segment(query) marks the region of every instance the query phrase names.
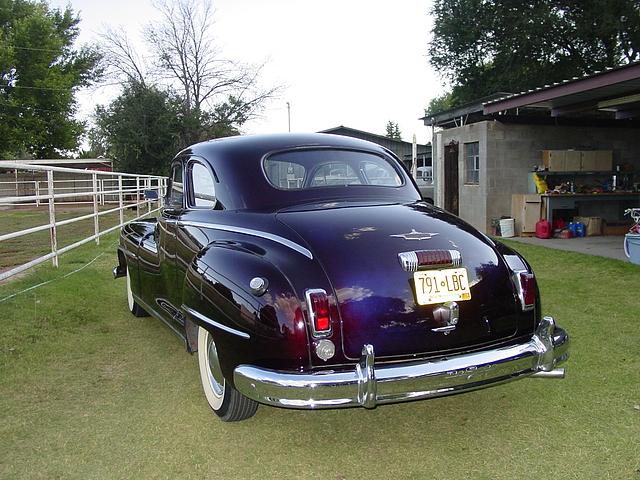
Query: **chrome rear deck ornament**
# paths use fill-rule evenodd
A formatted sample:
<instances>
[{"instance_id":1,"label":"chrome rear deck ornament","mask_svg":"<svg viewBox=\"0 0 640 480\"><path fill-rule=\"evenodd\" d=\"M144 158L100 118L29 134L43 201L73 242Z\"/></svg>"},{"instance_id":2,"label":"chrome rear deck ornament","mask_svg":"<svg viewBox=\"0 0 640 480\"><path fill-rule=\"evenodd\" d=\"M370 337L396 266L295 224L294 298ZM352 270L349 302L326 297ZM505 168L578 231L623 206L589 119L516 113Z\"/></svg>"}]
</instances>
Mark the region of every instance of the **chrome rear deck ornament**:
<instances>
[{"instance_id":1,"label":"chrome rear deck ornament","mask_svg":"<svg viewBox=\"0 0 640 480\"><path fill-rule=\"evenodd\" d=\"M433 233L419 232L412 228L412 231L408 233L403 234L399 234L389 235L392 237L402 238L406 240L427 240L439 234L437 233Z\"/></svg>"}]
</instances>

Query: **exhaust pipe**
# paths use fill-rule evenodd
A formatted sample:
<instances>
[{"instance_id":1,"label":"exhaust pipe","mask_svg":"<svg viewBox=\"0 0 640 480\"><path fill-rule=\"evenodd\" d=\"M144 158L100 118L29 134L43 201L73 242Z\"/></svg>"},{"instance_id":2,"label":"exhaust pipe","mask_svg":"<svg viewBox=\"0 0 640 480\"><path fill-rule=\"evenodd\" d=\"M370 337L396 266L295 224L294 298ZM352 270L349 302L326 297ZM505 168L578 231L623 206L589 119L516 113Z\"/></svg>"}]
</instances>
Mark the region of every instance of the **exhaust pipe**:
<instances>
[{"instance_id":1,"label":"exhaust pipe","mask_svg":"<svg viewBox=\"0 0 640 480\"><path fill-rule=\"evenodd\" d=\"M558 368L548 371L540 371L533 374L532 377L541 378L546 378L561 379L565 378L565 368Z\"/></svg>"}]
</instances>

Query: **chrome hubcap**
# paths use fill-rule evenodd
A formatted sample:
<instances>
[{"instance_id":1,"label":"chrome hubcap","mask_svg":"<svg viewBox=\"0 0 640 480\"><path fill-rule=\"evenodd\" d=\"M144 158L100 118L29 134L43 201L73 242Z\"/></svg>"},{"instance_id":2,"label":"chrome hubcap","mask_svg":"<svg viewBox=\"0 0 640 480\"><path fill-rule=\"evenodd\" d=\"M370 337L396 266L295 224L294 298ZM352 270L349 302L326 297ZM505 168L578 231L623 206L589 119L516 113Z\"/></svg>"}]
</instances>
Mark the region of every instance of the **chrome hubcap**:
<instances>
[{"instance_id":1,"label":"chrome hubcap","mask_svg":"<svg viewBox=\"0 0 640 480\"><path fill-rule=\"evenodd\" d=\"M207 343L208 374L210 384L214 394L218 397L222 397L224 393L224 380L218 358L216 346L210 334L209 336L208 334Z\"/></svg>"}]
</instances>

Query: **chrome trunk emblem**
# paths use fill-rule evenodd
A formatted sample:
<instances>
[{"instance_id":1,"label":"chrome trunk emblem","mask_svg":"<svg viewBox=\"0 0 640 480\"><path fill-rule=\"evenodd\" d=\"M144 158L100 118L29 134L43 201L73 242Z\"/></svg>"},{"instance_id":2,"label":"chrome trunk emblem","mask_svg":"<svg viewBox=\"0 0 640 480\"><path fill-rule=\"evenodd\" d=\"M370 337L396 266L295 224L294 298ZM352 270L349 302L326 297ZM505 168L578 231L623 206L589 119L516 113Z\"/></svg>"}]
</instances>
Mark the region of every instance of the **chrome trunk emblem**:
<instances>
[{"instance_id":1,"label":"chrome trunk emblem","mask_svg":"<svg viewBox=\"0 0 640 480\"><path fill-rule=\"evenodd\" d=\"M406 240L423 240L430 239L439 233L431 233L419 232L412 228L412 231L406 234L401 234L389 235L392 237L402 238Z\"/></svg>"},{"instance_id":2,"label":"chrome trunk emblem","mask_svg":"<svg viewBox=\"0 0 640 480\"><path fill-rule=\"evenodd\" d=\"M447 302L433 310L433 314L434 320L439 324L444 326L430 329L432 331L438 333L443 333L447 335L456 328L459 318L459 305L455 302Z\"/></svg>"}]
</instances>

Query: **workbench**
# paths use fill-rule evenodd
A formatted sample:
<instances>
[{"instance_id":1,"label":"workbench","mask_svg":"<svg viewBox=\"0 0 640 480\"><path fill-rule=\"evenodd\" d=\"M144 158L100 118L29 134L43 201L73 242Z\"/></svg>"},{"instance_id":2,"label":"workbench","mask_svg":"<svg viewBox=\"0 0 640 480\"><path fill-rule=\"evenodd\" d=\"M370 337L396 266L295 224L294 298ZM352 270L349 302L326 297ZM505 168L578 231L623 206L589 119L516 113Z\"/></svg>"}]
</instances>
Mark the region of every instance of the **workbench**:
<instances>
[{"instance_id":1,"label":"workbench","mask_svg":"<svg viewBox=\"0 0 640 480\"><path fill-rule=\"evenodd\" d=\"M587 202L628 202L633 204L628 207L640 207L640 192L606 192L602 193L584 194L578 193L556 194L547 193L541 195L543 204L543 209L546 215L546 219L553 224L553 211L561 209L572 210L578 209L579 204Z\"/></svg>"}]
</instances>

